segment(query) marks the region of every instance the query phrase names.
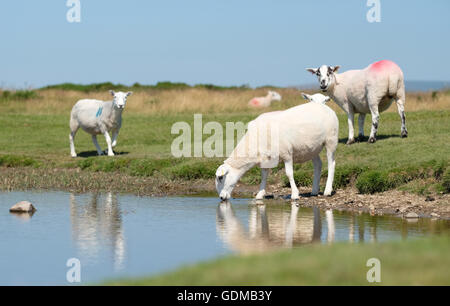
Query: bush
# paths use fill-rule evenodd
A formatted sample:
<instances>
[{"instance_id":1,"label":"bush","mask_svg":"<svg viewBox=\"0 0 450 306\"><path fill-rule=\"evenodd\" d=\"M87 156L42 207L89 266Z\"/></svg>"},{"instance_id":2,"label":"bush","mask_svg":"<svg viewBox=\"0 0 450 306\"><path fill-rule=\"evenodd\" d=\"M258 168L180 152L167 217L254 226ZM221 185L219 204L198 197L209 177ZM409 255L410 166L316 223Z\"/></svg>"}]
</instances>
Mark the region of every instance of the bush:
<instances>
[{"instance_id":1,"label":"bush","mask_svg":"<svg viewBox=\"0 0 450 306\"><path fill-rule=\"evenodd\" d=\"M358 166L346 166L342 167L337 167L335 171L335 175L333 183L333 189L343 188L350 185L353 181L355 181L358 176L363 172L363 168Z\"/></svg>"},{"instance_id":2,"label":"bush","mask_svg":"<svg viewBox=\"0 0 450 306\"><path fill-rule=\"evenodd\" d=\"M3 155L5 156L0 156L0 166L7 167L22 167L37 166L38 162L37 161L33 159L28 157L23 156Z\"/></svg>"},{"instance_id":3,"label":"bush","mask_svg":"<svg viewBox=\"0 0 450 306\"><path fill-rule=\"evenodd\" d=\"M145 160L135 159L130 162L128 171L130 175L135 176L143 176L147 177L152 176L156 172L161 170L167 167L173 166L176 162L175 160L165 159L159 159L151 160L143 159Z\"/></svg>"},{"instance_id":4,"label":"bush","mask_svg":"<svg viewBox=\"0 0 450 306\"><path fill-rule=\"evenodd\" d=\"M203 161L205 162L186 163L173 167L170 171L170 175L174 178L179 178L188 180L204 178L205 179L210 179L215 177L215 173L220 164L219 162L207 161Z\"/></svg>"},{"instance_id":5,"label":"bush","mask_svg":"<svg viewBox=\"0 0 450 306\"><path fill-rule=\"evenodd\" d=\"M27 100L34 99L39 97L37 93L35 91L23 90L19 90L14 92L8 91L3 91L0 97L1 102L2 101L21 100Z\"/></svg>"},{"instance_id":6,"label":"bush","mask_svg":"<svg viewBox=\"0 0 450 306\"><path fill-rule=\"evenodd\" d=\"M297 170L299 171L294 171L294 179L296 183L297 186L307 187L312 186L313 178L313 174L311 171ZM290 187L290 183L288 178L286 177L288 176L283 176L283 183L284 187Z\"/></svg>"},{"instance_id":7,"label":"bush","mask_svg":"<svg viewBox=\"0 0 450 306\"><path fill-rule=\"evenodd\" d=\"M374 194L374 193L386 191L392 188L391 182L390 182L388 174L384 172L369 170L369 171L362 173L357 179L356 183L356 187L360 193L365 194Z\"/></svg>"},{"instance_id":8,"label":"bush","mask_svg":"<svg viewBox=\"0 0 450 306\"><path fill-rule=\"evenodd\" d=\"M447 168L447 169L443 175L442 177L442 181L441 185L444 193L450 193L450 168Z\"/></svg>"}]
</instances>

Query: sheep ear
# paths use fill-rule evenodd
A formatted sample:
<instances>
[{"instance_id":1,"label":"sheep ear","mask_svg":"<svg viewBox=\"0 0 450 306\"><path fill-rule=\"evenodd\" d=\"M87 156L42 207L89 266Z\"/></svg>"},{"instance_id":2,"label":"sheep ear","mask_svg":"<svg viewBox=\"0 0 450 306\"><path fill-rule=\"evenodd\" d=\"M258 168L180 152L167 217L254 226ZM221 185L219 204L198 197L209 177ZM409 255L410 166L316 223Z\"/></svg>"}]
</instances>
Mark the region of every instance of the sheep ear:
<instances>
[{"instance_id":1,"label":"sheep ear","mask_svg":"<svg viewBox=\"0 0 450 306\"><path fill-rule=\"evenodd\" d=\"M216 173L216 177L222 177L229 173L229 167L225 164L221 165L217 170Z\"/></svg>"},{"instance_id":2,"label":"sheep ear","mask_svg":"<svg viewBox=\"0 0 450 306\"><path fill-rule=\"evenodd\" d=\"M109 93L113 96L115 96L115 94L114 90L109 90Z\"/></svg>"},{"instance_id":3,"label":"sheep ear","mask_svg":"<svg viewBox=\"0 0 450 306\"><path fill-rule=\"evenodd\" d=\"M134 93L131 91L129 93L128 91L126 95L127 97L132 95Z\"/></svg>"},{"instance_id":4,"label":"sheep ear","mask_svg":"<svg viewBox=\"0 0 450 306\"><path fill-rule=\"evenodd\" d=\"M306 70L313 74L317 74L318 69L312 68L307 68Z\"/></svg>"},{"instance_id":5,"label":"sheep ear","mask_svg":"<svg viewBox=\"0 0 450 306\"><path fill-rule=\"evenodd\" d=\"M336 66L331 68L334 73L335 73L339 70L341 66L337 65L339 66Z\"/></svg>"},{"instance_id":6,"label":"sheep ear","mask_svg":"<svg viewBox=\"0 0 450 306\"><path fill-rule=\"evenodd\" d=\"M311 97L307 94L302 92L301 94L304 99L308 101L311 101Z\"/></svg>"}]
</instances>

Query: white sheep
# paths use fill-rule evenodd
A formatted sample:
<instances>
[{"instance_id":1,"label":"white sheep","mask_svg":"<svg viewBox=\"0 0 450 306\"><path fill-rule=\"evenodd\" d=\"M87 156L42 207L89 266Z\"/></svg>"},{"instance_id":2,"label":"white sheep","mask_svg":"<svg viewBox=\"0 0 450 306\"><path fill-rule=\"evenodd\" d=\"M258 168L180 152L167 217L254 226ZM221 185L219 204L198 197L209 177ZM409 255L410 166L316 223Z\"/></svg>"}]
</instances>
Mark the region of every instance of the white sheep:
<instances>
[{"instance_id":1,"label":"white sheep","mask_svg":"<svg viewBox=\"0 0 450 306\"><path fill-rule=\"evenodd\" d=\"M319 103L324 105L331 100L330 97L322 95L323 94L318 93L313 95L309 95L305 93L301 93L304 99L308 101Z\"/></svg>"},{"instance_id":2,"label":"white sheep","mask_svg":"<svg viewBox=\"0 0 450 306\"><path fill-rule=\"evenodd\" d=\"M405 89L403 72L393 61L384 60L371 64L367 68L360 70L352 70L339 74L336 73L340 66L332 67L324 65L317 69L311 68L306 69L313 74L317 75L322 91L327 92L336 103L346 112L348 117L349 133L347 144L349 145L355 143L354 132L354 113L359 114L359 137L361 140L364 136L364 123L366 114L370 113L372 117L372 126L369 141L370 144L376 142L376 135L379 125L379 113L389 108L393 100L396 101L401 120L401 136L404 138L408 136L406 125L406 119L404 110L405 98Z\"/></svg>"},{"instance_id":3,"label":"white sheep","mask_svg":"<svg viewBox=\"0 0 450 306\"><path fill-rule=\"evenodd\" d=\"M268 107L270 106L272 101L281 101L282 98L280 94L274 91L269 91L266 97L257 97L250 100L248 104L251 107L259 108Z\"/></svg>"},{"instance_id":4,"label":"white sheep","mask_svg":"<svg viewBox=\"0 0 450 306\"><path fill-rule=\"evenodd\" d=\"M336 114L328 106L315 102L311 102L285 110L267 113L261 115L249 124L249 128L247 132L238 144L229 158L216 170L216 189L222 201L229 199L233 189L241 177L250 169L257 165L261 168L262 180L256 199L264 199L267 177L270 169L276 167L280 159L284 162L286 174L289 180L292 192L291 199L299 199L299 191L295 183L293 173L293 162L301 163L312 160L314 165L314 175L312 195L318 195L322 164L319 154L325 146L327 150L328 168L328 177L324 193L327 197L331 195L335 166L335 153L338 142L338 120ZM270 131L271 138L267 139Z\"/></svg>"},{"instance_id":5,"label":"white sheep","mask_svg":"<svg viewBox=\"0 0 450 306\"><path fill-rule=\"evenodd\" d=\"M116 92L110 90L111 95L114 97L112 101L105 102L100 100L86 99L78 101L72 109L70 121L70 148L72 157L77 157L74 144L74 138L77 132L80 127L86 132L92 135L92 139L99 155L104 155L97 141L97 135L102 134L105 136L108 147L108 156L114 156L113 150L112 148L116 146L118 134L122 124L122 113L126 104L127 98L133 92ZM112 132L112 140L108 132Z\"/></svg>"}]
</instances>

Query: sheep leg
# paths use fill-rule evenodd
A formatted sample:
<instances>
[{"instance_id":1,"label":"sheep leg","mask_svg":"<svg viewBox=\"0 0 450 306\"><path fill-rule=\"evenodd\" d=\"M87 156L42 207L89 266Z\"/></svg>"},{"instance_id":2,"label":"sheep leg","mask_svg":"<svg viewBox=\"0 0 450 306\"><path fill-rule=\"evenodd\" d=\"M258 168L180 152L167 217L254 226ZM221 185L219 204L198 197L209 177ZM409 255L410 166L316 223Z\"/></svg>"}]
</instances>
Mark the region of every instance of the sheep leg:
<instances>
[{"instance_id":1,"label":"sheep leg","mask_svg":"<svg viewBox=\"0 0 450 306\"><path fill-rule=\"evenodd\" d=\"M332 192L334 176L335 168L335 151L327 148L327 153L328 171L328 175L327 179L326 186L324 193L325 196L331 196Z\"/></svg>"},{"instance_id":2,"label":"sheep leg","mask_svg":"<svg viewBox=\"0 0 450 306\"><path fill-rule=\"evenodd\" d=\"M119 132L118 130L117 130L113 132L112 143L112 147L114 148L117 144L117 139Z\"/></svg>"},{"instance_id":3,"label":"sheep leg","mask_svg":"<svg viewBox=\"0 0 450 306\"><path fill-rule=\"evenodd\" d=\"M366 114L360 113L358 117L359 133L358 137L361 142L364 138L364 126Z\"/></svg>"},{"instance_id":4,"label":"sheep leg","mask_svg":"<svg viewBox=\"0 0 450 306\"><path fill-rule=\"evenodd\" d=\"M319 155L317 155L313 160L314 169L314 173L313 186L311 195L313 196L317 196L319 192L320 181L322 166L322 162Z\"/></svg>"},{"instance_id":5,"label":"sheep leg","mask_svg":"<svg viewBox=\"0 0 450 306\"><path fill-rule=\"evenodd\" d=\"M76 132L71 132L69 136L70 143L70 147L71 155L73 158L77 157L77 155L75 149L74 142L74 138L76 134Z\"/></svg>"},{"instance_id":6,"label":"sheep leg","mask_svg":"<svg viewBox=\"0 0 450 306\"><path fill-rule=\"evenodd\" d=\"M346 144L349 145L355 143L354 134L354 113L352 109L351 108L347 114L348 118L349 135L348 140Z\"/></svg>"},{"instance_id":7,"label":"sheep leg","mask_svg":"<svg viewBox=\"0 0 450 306\"><path fill-rule=\"evenodd\" d=\"M373 103L369 102L369 107L371 112L372 120L372 126L370 135L369 139L369 143L375 143L376 141L376 135L378 130L379 124L379 116L378 105L375 103Z\"/></svg>"},{"instance_id":8,"label":"sheep leg","mask_svg":"<svg viewBox=\"0 0 450 306\"><path fill-rule=\"evenodd\" d=\"M396 102L398 109L399 114L401 118L401 137L404 138L408 137L408 132L406 126L406 118L404 110L404 103L405 99L404 96L397 99L396 98Z\"/></svg>"},{"instance_id":9,"label":"sheep leg","mask_svg":"<svg viewBox=\"0 0 450 306\"><path fill-rule=\"evenodd\" d=\"M299 199L299 191L295 183L294 177L293 166L293 161L291 160L285 162L285 168L286 174L288 178L290 183L292 195L291 193L291 199L294 200Z\"/></svg>"},{"instance_id":10,"label":"sheep leg","mask_svg":"<svg viewBox=\"0 0 450 306\"><path fill-rule=\"evenodd\" d=\"M108 149L108 156L114 156L114 154L112 148L112 141L110 136L107 130L106 132L105 130L104 135L107 143Z\"/></svg>"},{"instance_id":11,"label":"sheep leg","mask_svg":"<svg viewBox=\"0 0 450 306\"><path fill-rule=\"evenodd\" d=\"M261 169L261 182L259 191L255 198L258 200L262 200L264 197L266 193L265 189L266 187L267 177L270 171L270 169Z\"/></svg>"},{"instance_id":12,"label":"sheep leg","mask_svg":"<svg viewBox=\"0 0 450 306\"><path fill-rule=\"evenodd\" d=\"M74 120L71 120L70 122L70 126L71 132L69 136L71 156L75 158L77 155L75 150L74 141L75 136L79 128L79 127L78 123Z\"/></svg>"},{"instance_id":13,"label":"sheep leg","mask_svg":"<svg viewBox=\"0 0 450 306\"><path fill-rule=\"evenodd\" d=\"M99 156L103 155L103 153L100 146L99 145L97 140L97 136L96 135L92 135L92 140L97 150L97 152Z\"/></svg>"}]
</instances>

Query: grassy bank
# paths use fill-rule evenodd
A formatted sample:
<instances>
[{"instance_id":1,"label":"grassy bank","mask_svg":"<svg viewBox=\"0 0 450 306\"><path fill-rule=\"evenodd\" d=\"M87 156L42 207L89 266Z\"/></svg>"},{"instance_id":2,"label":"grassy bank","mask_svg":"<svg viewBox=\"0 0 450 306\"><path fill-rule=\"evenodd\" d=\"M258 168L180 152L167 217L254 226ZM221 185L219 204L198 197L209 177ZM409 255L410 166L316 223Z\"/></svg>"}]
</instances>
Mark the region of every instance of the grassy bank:
<instances>
[{"instance_id":1,"label":"grassy bank","mask_svg":"<svg viewBox=\"0 0 450 306\"><path fill-rule=\"evenodd\" d=\"M450 263L450 240L448 235L440 238L424 239L413 241L396 242L377 244L355 244L311 245L292 250L279 251L272 253L244 257L232 256L183 268L157 277L127 280L108 281L108 285L209 285L216 286L235 285L372 285L366 281L366 275L370 267L366 267L367 259L376 258L381 262L381 285L450 285L450 275L444 270Z\"/></svg>"},{"instance_id":2,"label":"grassy bank","mask_svg":"<svg viewBox=\"0 0 450 306\"><path fill-rule=\"evenodd\" d=\"M263 111L248 110L246 103L251 97L264 94L266 89L226 88L216 89L194 88L175 88L171 89L151 88L133 88L138 91L130 99L124 114L124 123L119 138L116 158L97 157L90 136L82 131L78 133L75 142L79 158L73 159L69 156L68 133L69 110L77 99L85 97L108 99L108 94L90 89L70 90L54 87L28 94L8 93L6 98L0 101L0 165L4 174L0 184L1 189L28 188L39 187L73 189L80 190L81 183L110 177L111 185L90 183L84 189L121 189L115 184L124 184L117 176L127 177L128 184L153 181L154 188L173 184L181 186L180 182L199 180L207 182L205 189L213 189L212 179L216 169L224 158L173 158L170 152L171 143L177 135L171 135L171 127L176 122L185 121L193 128L193 114L199 112L203 114L203 122L217 121L224 127L226 122L248 122ZM450 97L447 92L434 93L409 94L407 105L407 120L410 137L406 139L399 139L400 121L394 107L381 115L378 143L371 145L361 142L352 146L345 146L347 131L346 118L333 102L331 106L337 111L340 122L340 142L337 153L337 164L335 188L354 186L362 193L373 193L399 188L423 194L450 191L449 155L450 149ZM303 102L295 89L280 89L284 101L264 111L286 108ZM311 186L312 163L296 165L296 180L300 186ZM282 164L269 176L269 183L287 182ZM259 183L259 169L253 169L242 180L244 184L254 185ZM370 130L370 120L366 121L365 129L367 135ZM105 147L105 140L99 136L100 144ZM327 175L324 162L323 180ZM176 193L175 185L170 190ZM426 108L436 110L419 110ZM427 182L418 184L413 182Z\"/></svg>"}]
</instances>

